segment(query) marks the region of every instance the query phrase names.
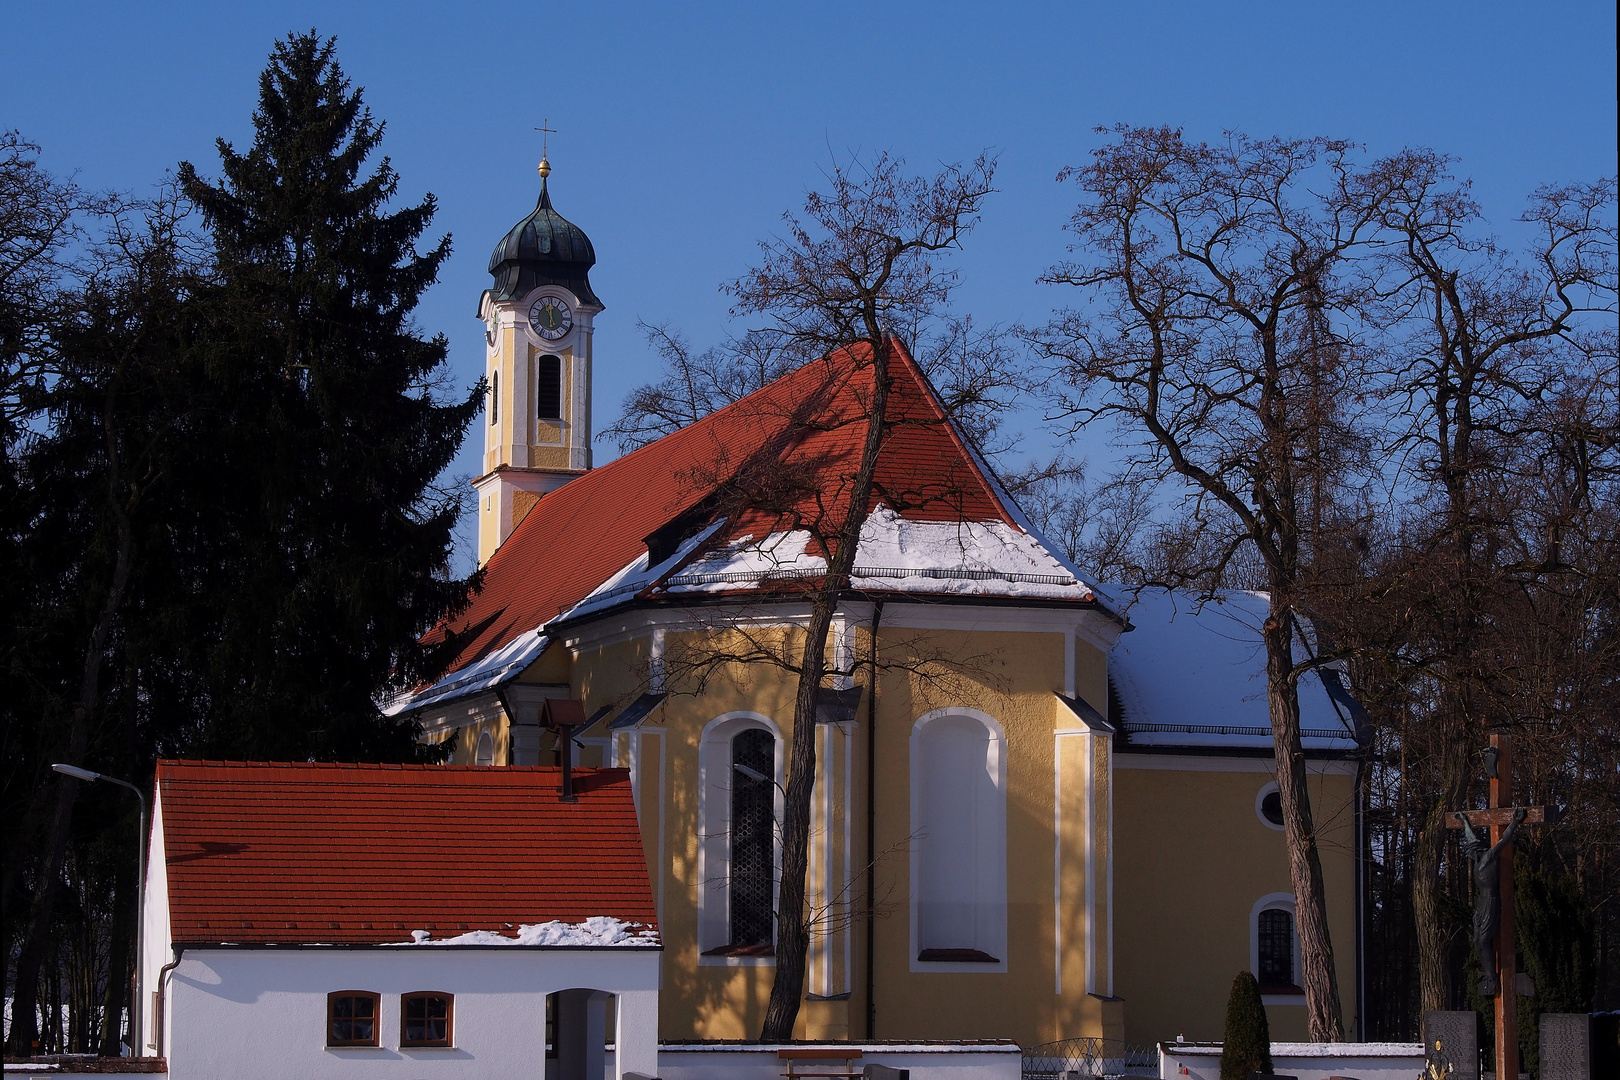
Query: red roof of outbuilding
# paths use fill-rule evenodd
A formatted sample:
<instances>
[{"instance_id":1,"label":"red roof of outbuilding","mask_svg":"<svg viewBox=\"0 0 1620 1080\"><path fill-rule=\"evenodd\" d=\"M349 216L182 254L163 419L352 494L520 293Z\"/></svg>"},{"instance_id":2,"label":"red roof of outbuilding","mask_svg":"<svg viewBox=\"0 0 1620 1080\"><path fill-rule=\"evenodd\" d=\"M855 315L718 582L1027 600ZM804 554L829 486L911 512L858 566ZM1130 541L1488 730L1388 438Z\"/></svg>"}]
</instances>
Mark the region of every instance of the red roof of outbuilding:
<instances>
[{"instance_id":1,"label":"red roof of outbuilding","mask_svg":"<svg viewBox=\"0 0 1620 1080\"><path fill-rule=\"evenodd\" d=\"M656 929L656 916L627 771L615 769L575 769L576 803L559 803L560 769L536 767L286 764L161 761L157 768L172 936L176 944L372 944L410 941L412 930L428 930L435 939L481 929L511 934L520 925L608 916Z\"/></svg>"},{"instance_id":2,"label":"red roof of outbuilding","mask_svg":"<svg viewBox=\"0 0 1620 1080\"><path fill-rule=\"evenodd\" d=\"M449 628L466 635L466 642L446 670L457 671L556 617L648 550L644 541L663 526L711 498L736 476L765 469L813 477L815 492L794 505L740 516L709 544L767 534L798 514L820 519L820 532L830 532L855 473L866 431L862 404L872 392L873 365L855 361L860 349L840 351L806 365L709 416L588 473L545 495L487 562L482 590ZM1018 522L940 404L921 370L897 341L893 343L888 417L891 427L881 451L873 499L912 521L998 521L1017 528Z\"/></svg>"}]
</instances>

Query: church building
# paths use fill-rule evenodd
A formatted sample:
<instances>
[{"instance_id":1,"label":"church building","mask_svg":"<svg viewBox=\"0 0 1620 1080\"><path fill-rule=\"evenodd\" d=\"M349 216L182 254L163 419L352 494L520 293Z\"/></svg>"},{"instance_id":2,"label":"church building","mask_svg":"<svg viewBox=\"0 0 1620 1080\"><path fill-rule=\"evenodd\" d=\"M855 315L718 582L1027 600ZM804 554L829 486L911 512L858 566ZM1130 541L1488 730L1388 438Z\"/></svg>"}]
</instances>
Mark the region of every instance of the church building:
<instances>
[{"instance_id":1,"label":"church building","mask_svg":"<svg viewBox=\"0 0 1620 1080\"><path fill-rule=\"evenodd\" d=\"M1200 607L1172 593L1135 597L1089 580L1034 529L896 340L886 436L851 584L833 622L818 727L808 892L814 926L798 1035L815 1039L1014 1039L1025 1046L1086 1035L1133 1041L1218 1038L1232 977L1245 968L1260 976L1276 1039L1306 1036L1287 858L1279 825L1257 621L1265 600L1239 593ZM540 202L496 247L479 313L487 328L488 405L478 514L483 587L464 614L434 632L456 653L445 677L390 704L421 719L430 740L455 739L454 762L493 767L561 763L628 768L663 946L658 1034L662 1041L756 1038L772 982L780 812L798 679L792 668L827 554L805 523L840 506L858 461L873 368L856 349L814 361L708 417L598 468L591 462L592 321L605 310L587 279L596 256L585 233L554 210L543 164ZM1358 1030L1359 945L1356 706L1331 672L1300 684L1307 753L1347 1032Z\"/></svg>"}]
</instances>

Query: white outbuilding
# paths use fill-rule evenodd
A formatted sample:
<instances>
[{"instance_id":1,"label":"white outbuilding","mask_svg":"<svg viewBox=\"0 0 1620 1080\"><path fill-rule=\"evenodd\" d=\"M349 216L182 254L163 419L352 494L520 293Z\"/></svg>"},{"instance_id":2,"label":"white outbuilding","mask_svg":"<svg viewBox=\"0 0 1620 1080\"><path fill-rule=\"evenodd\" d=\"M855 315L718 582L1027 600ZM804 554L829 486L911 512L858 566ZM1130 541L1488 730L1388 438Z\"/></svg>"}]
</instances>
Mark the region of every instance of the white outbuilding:
<instances>
[{"instance_id":1,"label":"white outbuilding","mask_svg":"<svg viewBox=\"0 0 1620 1080\"><path fill-rule=\"evenodd\" d=\"M574 769L571 795L564 795L560 769L162 761L159 765L146 892L141 974L146 1052L166 1057L171 1077L442 1077L533 1076L559 1080L601 1077L609 1059L615 1078L656 1075L660 937L630 785L623 769Z\"/></svg>"}]
</instances>

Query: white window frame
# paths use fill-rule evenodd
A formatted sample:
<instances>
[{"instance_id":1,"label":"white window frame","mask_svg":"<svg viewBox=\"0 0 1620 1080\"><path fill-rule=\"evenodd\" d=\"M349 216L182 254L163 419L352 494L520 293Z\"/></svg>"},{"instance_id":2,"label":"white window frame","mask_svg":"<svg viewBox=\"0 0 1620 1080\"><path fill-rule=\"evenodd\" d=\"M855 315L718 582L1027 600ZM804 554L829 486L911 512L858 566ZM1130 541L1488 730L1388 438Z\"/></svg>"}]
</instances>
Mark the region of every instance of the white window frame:
<instances>
[{"instance_id":1,"label":"white window frame","mask_svg":"<svg viewBox=\"0 0 1620 1080\"><path fill-rule=\"evenodd\" d=\"M1293 929L1292 952L1292 969L1297 980L1302 973L1296 897L1292 892L1275 892L1260 897L1252 908L1249 921L1250 937L1250 971L1258 981L1259 958L1258 924L1261 913L1270 910L1283 910L1289 914ZM1286 994L1262 994L1263 1005L1304 1005L1305 999L1302 992Z\"/></svg>"},{"instance_id":2,"label":"white window frame","mask_svg":"<svg viewBox=\"0 0 1620 1080\"><path fill-rule=\"evenodd\" d=\"M480 766L494 766L495 749L493 737L488 730L484 730L479 735L475 745L474 758L473 764ZM486 749L488 761L486 760Z\"/></svg>"},{"instance_id":3,"label":"white window frame","mask_svg":"<svg viewBox=\"0 0 1620 1080\"><path fill-rule=\"evenodd\" d=\"M1256 795L1254 807L1257 818L1268 829L1280 832L1284 830L1284 826L1270 821L1263 812L1262 805L1267 795L1278 791L1278 784L1273 780L1261 787Z\"/></svg>"},{"instance_id":4,"label":"white window frame","mask_svg":"<svg viewBox=\"0 0 1620 1080\"><path fill-rule=\"evenodd\" d=\"M728 871L729 863L731 740L744 730L761 729L771 733L775 748L774 802L773 813L779 826L773 841L773 894L779 890L781 870L780 823L783 811L783 790L784 748L780 730L771 718L756 712L740 711L722 714L705 725L700 738L699 755L697 918L699 966L748 967L775 967L775 956L705 956L705 952L729 944L730 935Z\"/></svg>"},{"instance_id":5,"label":"white window frame","mask_svg":"<svg viewBox=\"0 0 1620 1080\"><path fill-rule=\"evenodd\" d=\"M910 737L910 833L909 944L910 972L1003 974L1008 970L1006 801L1007 791L1007 743L1004 730L998 721L980 710L959 706L950 706L925 713L914 721ZM998 833L999 845L988 854L989 872L981 874L980 881L989 887L983 897L997 913L989 938L979 943L983 950L998 959L993 963L918 960L919 940L918 883L921 879L922 850L915 839L924 827L921 776L923 732L931 722L946 717L961 717L979 721L989 732L988 764L993 784L998 795L997 806L1002 826Z\"/></svg>"}]
</instances>

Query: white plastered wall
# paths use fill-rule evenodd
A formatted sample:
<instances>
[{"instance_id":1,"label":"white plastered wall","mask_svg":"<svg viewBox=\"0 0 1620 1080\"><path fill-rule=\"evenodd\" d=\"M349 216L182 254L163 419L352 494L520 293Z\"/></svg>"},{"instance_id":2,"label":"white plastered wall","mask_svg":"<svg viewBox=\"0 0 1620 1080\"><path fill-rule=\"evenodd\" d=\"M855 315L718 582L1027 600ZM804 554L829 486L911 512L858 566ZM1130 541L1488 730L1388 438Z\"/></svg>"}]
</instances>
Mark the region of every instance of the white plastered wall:
<instances>
[{"instance_id":1,"label":"white plastered wall","mask_svg":"<svg viewBox=\"0 0 1620 1080\"><path fill-rule=\"evenodd\" d=\"M141 1054L161 1054L162 1050L153 1043L156 1018L153 995L157 991L160 970L173 959L171 929L169 914L166 849L164 843L164 809L160 784L154 793L142 911L143 927L142 954L138 969L139 983L136 990L140 995L143 1028Z\"/></svg>"},{"instance_id":2,"label":"white plastered wall","mask_svg":"<svg viewBox=\"0 0 1620 1080\"><path fill-rule=\"evenodd\" d=\"M628 1072L657 1075L658 950L641 948L547 949L516 947L471 948L419 946L355 948L306 947L189 949L168 981L168 1074L177 1080L205 1077L389 1078L531 1076L545 1059L545 999L561 989L592 988L617 995L614 1080ZM340 990L365 990L381 994L380 1047L326 1048L326 994ZM454 994L453 1047L399 1049L400 995L425 989Z\"/></svg>"}]
</instances>

